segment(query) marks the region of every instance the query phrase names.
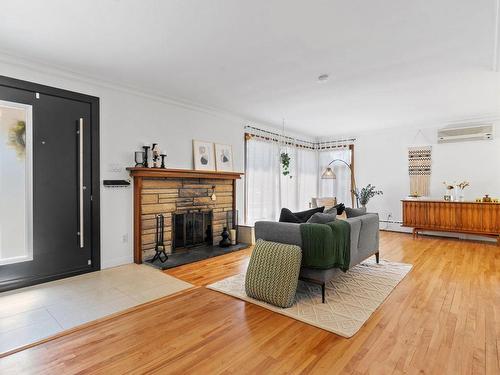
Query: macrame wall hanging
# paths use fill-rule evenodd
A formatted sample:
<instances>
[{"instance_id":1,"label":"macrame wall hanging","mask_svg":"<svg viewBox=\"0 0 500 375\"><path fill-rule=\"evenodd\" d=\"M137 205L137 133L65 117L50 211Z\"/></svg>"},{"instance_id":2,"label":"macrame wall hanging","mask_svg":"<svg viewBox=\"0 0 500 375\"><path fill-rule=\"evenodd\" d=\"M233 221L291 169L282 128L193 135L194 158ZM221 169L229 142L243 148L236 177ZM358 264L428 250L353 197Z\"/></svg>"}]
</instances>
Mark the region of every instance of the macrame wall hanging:
<instances>
[{"instance_id":1,"label":"macrame wall hanging","mask_svg":"<svg viewBox=\"0 0 500 375\"><path fill-rule=\"evenodd\" d=\"M430 194L431 161L431 154L432 146L419 146L417 147L408 147L408 154L409 172L410 180L410 196L429 196Z\"/></svg>"}]
</instances>

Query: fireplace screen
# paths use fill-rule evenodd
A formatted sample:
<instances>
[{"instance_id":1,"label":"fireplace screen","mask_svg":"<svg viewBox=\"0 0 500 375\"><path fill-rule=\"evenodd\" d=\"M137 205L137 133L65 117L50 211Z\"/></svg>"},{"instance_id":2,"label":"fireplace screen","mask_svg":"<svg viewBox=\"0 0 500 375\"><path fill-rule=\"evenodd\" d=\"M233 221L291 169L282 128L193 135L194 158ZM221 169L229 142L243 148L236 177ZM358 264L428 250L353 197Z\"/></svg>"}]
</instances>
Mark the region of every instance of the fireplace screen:
<instances>
[{"instance_id":1,"label":"fireplace screen","mask_svg":"<svg viewBox=\"0 0 500 375\"><path fill-rule=\"evenodd\" d=\"M172 249L174 250L178 248L187 248L203 244L212 244L212 211L195 211L197 212L173 213L172 222L173 233L172 234Z\"/></svg>"}]
</instances>

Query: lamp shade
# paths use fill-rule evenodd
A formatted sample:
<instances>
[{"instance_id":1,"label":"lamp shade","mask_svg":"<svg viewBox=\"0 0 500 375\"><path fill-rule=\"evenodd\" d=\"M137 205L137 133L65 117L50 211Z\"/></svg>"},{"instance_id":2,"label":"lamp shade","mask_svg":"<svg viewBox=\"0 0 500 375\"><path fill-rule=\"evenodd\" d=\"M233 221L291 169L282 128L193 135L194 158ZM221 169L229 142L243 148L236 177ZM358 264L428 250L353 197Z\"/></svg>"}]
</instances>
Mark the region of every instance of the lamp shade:
<instances>
[{"instance_id":1,"label":"lamp shade","mask_svg":"<svg viewBox=\"0 0 500 375\"><path fill-rule=\"evenodd\" d=\"M321 177L323 179L336 179L336 175L332 169L333 168L327 167L323 173Z\"/></svg>"}]
</instances>

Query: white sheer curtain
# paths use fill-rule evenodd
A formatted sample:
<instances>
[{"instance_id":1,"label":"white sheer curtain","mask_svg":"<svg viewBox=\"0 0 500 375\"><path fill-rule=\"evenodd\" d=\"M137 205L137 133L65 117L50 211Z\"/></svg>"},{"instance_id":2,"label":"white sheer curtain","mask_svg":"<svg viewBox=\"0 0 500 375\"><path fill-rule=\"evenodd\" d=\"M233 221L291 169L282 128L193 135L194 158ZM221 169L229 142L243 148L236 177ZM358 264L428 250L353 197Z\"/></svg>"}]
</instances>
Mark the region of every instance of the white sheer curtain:
<instances>
[{"instance_id":1,"label":"white sheer curtain","mask_svg":"<svg viewBox=\"0 0 500 375\"><path fill-rule=\"evenodd\" d=\"M350 164L351 160L351 151L348 147L325 151L320 151L306 147L294 146L284 146L276 141L266 140L261 137L254 137L246 141L246 223L251 225L260 220L278 220L281 207L286 207L293 211L307 210L312 197L337 197L337 201L343 203L348 207L352 207L351 192L351 176L349 168L341 162L336 162L331 166L336 174L336 179L321 179L321 175L331 160L340 159ZM290 174L285 177L282 173L280 153L287 152L290 158Z\"/></svg>"},{"instance_id":2,"label":"white sheer curtain","mask_svg":"<svg viewBox=\"0 0 500 375\"><path fill-rule=\"evenodd\" d=\"M297 211L305 210L309 208L309 203L311 202L311 198L316 197L318 192L318 155L317 151L308 149L298 148L296 154L296 182L297 188L296 199L297 197L296 207Z\"/></svg>"},{"instance_id":3,"label":"white sheer curtain","mask_svg":"<svg viewBox=\"0 0 500 375\"><path fill-rule=\"evenodd\" d=\"M247 224L253 225L257 220L277 220L281 209L280 200L280 148L278 143L254 139L246 141L246 203L247 207L246 214L246 218Z\"/></svg>"},{"instance_id":4,"label":"white sheer curtain","mask_svg":"<svg viewBox=\"0 0 500 375\"><path fill-rule=\"evenodd\" d=\"M350 164L351 162L351 151L348 147L332 150L319 152L319 172L318 176L319 180L319 197L336 197L338 203L343 203L348 207L352 207L351 188L351 175L350 170L346 165L339 161L335 162L330 166L336 175L336 179L321 179L322 174L330 162L335 159L340 159Z\"/></svg>"}]
</instances>

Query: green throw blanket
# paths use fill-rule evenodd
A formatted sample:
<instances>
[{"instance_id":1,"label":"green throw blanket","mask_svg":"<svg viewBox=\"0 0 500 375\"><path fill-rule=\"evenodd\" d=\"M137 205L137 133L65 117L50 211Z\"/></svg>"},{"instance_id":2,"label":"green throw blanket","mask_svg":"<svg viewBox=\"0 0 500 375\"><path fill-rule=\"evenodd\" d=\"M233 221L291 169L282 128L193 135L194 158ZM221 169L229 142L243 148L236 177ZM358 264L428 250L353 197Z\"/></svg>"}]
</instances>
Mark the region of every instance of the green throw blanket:
<instances>
[{"instance_id":1,"label":"green throw blanket","mask_svg":"<svg viewBox=\"0 0 500 375\"><path fill-rule=\"evenodd\" d=\"M350 226L345 220L336 220L326 224L314 224L306 223L300 225L302 241L302 266L320 269L326 269L334 267L339 268L345 272L348 270L350 261Z\"/></svg>"}]
</instances>

